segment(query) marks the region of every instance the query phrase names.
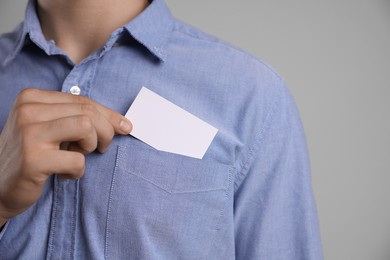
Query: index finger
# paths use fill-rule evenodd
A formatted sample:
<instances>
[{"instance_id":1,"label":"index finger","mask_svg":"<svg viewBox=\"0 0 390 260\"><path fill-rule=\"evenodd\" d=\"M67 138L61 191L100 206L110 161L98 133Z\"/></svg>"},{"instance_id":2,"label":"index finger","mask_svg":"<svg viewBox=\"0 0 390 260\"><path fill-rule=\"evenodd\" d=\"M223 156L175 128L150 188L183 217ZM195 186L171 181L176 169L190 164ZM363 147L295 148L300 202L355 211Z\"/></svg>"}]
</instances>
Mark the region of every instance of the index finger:
<instances>
[{"instance_id":1,"label":"index finger","mask_svg":"<svg viewBox=\"0 0 390 260\"><path fill-rule=\"evenodd\" d=\"M30 88L24 90L20 93L18 98L20 103L49 103L47 104L56 103L81 103L93 105L106 119L107 121L111 123L116 133L121 134L126 134L130 133L132 129L132 125L130 121L125 117L119 113L111 109L96 102L89 98L83 96L73 95L72 94L55 91L47 90L43 90Z\"/></svg>"}]
</instances>

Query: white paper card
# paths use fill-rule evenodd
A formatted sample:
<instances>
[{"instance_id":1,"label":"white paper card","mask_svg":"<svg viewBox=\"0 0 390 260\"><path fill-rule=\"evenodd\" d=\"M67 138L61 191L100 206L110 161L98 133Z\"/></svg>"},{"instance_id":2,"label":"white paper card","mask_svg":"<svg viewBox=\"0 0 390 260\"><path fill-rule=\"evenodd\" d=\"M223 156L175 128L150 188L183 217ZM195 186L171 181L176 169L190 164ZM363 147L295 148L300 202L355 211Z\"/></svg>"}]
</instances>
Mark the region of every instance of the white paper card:
<instances>
[{"instance_id":1,"label":"white paper card","mask_svg":"<svg viewBox=\"0 0 390 260\"><path fill-rule=\"evenodd\" d=\"M158 150L192 157L202 159L218 130L212 126L145 87L142 87L139 93L131 106L125 116L133 123L133 129L130 134Z\"/></svg>"}]
</instances>

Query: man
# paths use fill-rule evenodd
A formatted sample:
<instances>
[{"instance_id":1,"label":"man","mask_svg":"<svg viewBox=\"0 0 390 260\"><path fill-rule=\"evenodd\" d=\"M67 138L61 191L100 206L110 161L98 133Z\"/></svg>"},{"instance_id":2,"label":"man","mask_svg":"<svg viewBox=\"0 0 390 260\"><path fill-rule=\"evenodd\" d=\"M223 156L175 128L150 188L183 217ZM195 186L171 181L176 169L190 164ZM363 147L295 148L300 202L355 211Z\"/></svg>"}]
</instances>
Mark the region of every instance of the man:
<instances>
[{"instance_id":1,"label":"man","mask_svg":"<svg viewBox=\"0 0 390 260\"><path fill-rule=\"evenodd\" d=\"M173 18L162 0L111 0L31 0L27 8L25 22L13 31L0 37L0 125L2 129L0 140L0 225L4 225L0 237L1 259L282 259L322 259L315 203L312 195L306 145L297 110L280 76L264 63L231 46ZM132 128L131 122L123 116L143 85L217 128L218 132L202 160L156 150L128 134Z\"/></svg>"}]
</instances>

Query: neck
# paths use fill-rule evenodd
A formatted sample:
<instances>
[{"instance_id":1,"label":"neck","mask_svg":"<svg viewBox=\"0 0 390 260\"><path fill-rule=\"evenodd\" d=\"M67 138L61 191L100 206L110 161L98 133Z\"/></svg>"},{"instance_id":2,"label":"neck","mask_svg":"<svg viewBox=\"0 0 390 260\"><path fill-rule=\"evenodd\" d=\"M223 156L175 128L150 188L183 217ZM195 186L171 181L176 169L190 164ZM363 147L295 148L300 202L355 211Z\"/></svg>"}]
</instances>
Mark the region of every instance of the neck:
<instances>
[{"instance_id":1,"label":"neck","mask_svg":"<svg viewBox=\"0 0 390 260\"><path fill-rule=\"evenodd\" d=\"M94 51L104 45L113 31L128 23L144 10L148 5L148 0L46 0L38 0L38 12L43 34L47 40L54 40L59 48L66 52L73 62L77 64Z\"/></svg>"}]
</instances>

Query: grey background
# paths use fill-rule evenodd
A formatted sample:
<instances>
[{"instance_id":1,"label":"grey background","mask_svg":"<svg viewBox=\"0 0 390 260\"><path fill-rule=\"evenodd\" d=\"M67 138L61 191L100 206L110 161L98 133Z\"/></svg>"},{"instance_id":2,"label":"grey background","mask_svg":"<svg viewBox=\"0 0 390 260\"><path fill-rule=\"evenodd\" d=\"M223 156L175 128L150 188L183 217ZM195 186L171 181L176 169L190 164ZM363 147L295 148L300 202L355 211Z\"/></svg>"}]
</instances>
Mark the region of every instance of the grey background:
<instances>
[{"instance_id":1,"label":"grey background","mask_svg":"<svg viewBox=\"0 0 390 260\"><path fill-rule=\"evenodd\" d=\"M390 116L390 0L301 1L273 0L210 1L202 0L194 1L166 0L176 17L234 44L271 64L285 79L299 107L306 132L311 157L313 185L318 206L325 259L332 260L390 260L390 254ZM23 18L26 0L1 0L0 5L0 33L11 30Z\"/></svg>"}]
</instances>

